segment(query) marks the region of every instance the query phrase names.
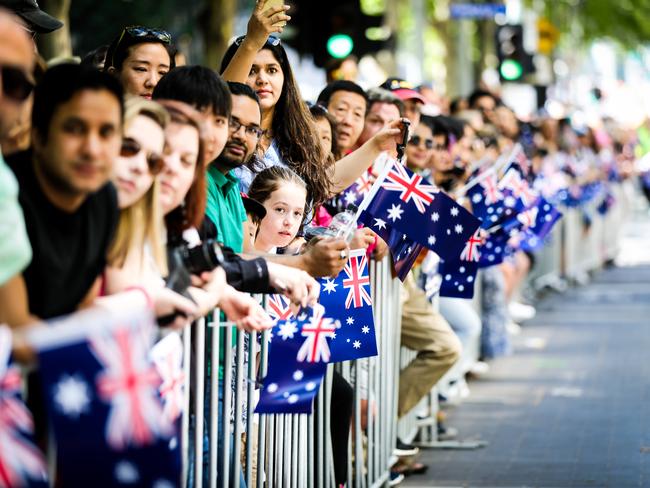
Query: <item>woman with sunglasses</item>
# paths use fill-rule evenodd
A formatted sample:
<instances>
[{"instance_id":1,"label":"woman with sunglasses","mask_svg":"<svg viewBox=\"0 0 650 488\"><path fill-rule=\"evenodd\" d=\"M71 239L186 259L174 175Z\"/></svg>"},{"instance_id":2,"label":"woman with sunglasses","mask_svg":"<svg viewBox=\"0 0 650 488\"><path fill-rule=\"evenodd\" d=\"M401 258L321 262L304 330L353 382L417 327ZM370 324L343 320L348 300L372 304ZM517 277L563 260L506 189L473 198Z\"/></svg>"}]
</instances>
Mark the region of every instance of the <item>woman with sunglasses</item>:
<instances>
[{"instance_id":1,"label":"woman with sunglasses","mask_svg":"<svg viewBox=\"0 0 650 488\"><path fill-rule=\"evenodd\" d=\"M118 77L127 94L151 99L153 90L162 77L175 67L175 52L170 34L163 30L139 26L130 26L124 28L120 34L109 46L104 64L104 70Z\"/></svg>"},{"instance_id":2,"label":"woman with sunglasses","mask_svg":"<svg viewBox=\"0 0 650 488\"><path fill-rule=\"evenodd\" d=\"M407 166L411 169L418 172L426 171L430 160L433 154L434 146L434 138L432 128L427 124L422 122L415 127L411 137L408 142L405 153L407 161Z\"/></svg>"},{"instance_id":3,"label":"woman with sunglasses","mask_svg":"<svg viewBox=\"0 0 650 488\"><path fill-rule=\"evenodd\" d=\"M120 215L116 234L109 252L109 262L114 264L105 272L105 291L109 294L115 293L137 283L147 286L161 285L161 277L167 274L167 269L163 239L164 224L159 201L160 184L155 177L161 171L164 164L162 157L165 141L164 130L170 117L162 106L156 103L138 98L130 98L125 105L125 117L124 134L120 156L114 164L112 178L117 190Z\"/></svg>"}]
</instances>

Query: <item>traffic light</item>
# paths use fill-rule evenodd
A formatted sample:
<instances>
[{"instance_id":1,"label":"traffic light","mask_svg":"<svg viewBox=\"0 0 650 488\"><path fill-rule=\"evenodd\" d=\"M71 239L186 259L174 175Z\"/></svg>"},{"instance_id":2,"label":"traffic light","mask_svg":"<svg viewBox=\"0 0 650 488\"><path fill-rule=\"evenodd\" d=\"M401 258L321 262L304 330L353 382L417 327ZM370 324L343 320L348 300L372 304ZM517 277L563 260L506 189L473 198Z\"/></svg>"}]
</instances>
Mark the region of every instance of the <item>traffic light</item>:
<instances>
[{"instance_id":1,"label":"traffic light","mask_svg":"<svg viewBox=\"0 0 650 488\"><path fill-rule=\"evenodd\" d=\"M384 23L383 13L376 15L367 15L362 11L359 0L329 0L325 1L305 0L293 0L291 12L292 20L289 25L296 29L293 36L288 37L287 42L295 48L302 54L313 54L315 64L321 67L325 66L331 58L342 59L351 54L360 57L386 48L390 36L382 27Z\"/></svg>"},{"instance_id":2,"label":"traffic light","mask_svg":"<svg viewBox=\"0 0 650 488\"><path fill-rule=\"evenodd\" d=\"M513 82L521 81L527 75L534 71L532 56L525 51L523 43L523 27L520 25L504 25L498 27L496 31L496 47L499 64L499 74L502 81Z\"/></svg>"}]
</instances>

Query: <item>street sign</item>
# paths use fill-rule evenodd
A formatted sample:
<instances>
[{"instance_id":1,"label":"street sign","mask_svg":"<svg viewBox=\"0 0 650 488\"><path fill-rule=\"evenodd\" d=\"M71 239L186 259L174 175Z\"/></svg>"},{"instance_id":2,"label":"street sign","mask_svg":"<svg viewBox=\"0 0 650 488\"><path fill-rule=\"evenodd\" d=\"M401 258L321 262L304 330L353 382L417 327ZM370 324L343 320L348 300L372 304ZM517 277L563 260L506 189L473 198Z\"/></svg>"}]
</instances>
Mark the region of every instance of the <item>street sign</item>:
<instances>
[{"instance_id":1,"label":"street sign","mask_svg":"<svg viewBox=\"0 0 650 488\"><path fill-rule=\"evenodd\" d=\"M450 4L450 12L451 18L460 19L492 18L498 14L506 14L506 6L502 4L484 4L464 3Z\"/></svg>"}]
</instances>

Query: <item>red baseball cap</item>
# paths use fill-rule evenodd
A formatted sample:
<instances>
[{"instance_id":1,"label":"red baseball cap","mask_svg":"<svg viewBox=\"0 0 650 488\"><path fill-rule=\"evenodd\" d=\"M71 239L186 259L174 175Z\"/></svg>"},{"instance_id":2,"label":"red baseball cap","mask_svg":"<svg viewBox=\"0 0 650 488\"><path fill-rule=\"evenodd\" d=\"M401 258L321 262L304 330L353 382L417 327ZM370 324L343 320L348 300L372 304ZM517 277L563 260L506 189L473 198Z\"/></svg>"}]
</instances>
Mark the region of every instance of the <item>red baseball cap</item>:
<instances>
[{"instance_id":1,"label":"red baseball cap","mask_svg":"<svg viewBox=\"0 0 650 488\"><path fill-rule=\"evenodd\" d=\"M410 82L399 78L389 78L379 87L391 91L392 93L403 101L410 100L415 100L423 104L427 104L427 101L415 88Z\"/></svg>"}]
</instances>

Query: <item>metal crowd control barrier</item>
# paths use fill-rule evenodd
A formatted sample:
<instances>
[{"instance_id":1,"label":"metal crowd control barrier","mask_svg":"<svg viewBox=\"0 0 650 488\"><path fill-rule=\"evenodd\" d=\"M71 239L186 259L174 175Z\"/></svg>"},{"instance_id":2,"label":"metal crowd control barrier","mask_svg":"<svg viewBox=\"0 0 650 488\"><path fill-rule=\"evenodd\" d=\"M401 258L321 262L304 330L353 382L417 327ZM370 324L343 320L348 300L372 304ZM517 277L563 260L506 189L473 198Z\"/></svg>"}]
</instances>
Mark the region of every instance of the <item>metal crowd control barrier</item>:
<instances>
[{"instance_id":1,"label":"metal crowd control barrier","mask_svg":"<svg viewBox=\"0 0 650 488\"><path fill-rule=\"evenodd\" d=\"M209 487L230 487L335 488L329 419L338 413L330 411L332 372L331 364L316 400L313 415L253 415L260 378L264 377L267 369L269 331L262 334L244 333L217 321L209 327L203 319L184 332L185 372L185 413L182 420L183 464L183 486L196 488ZM354 409L348 453L348 486L366 488L383 486L388 479L396 439L397 393L399 372L400 317L399 282L392 277L387 259L381 262L371 262L371 284L379 355L372 358L343 363L335 366L354 388ZM366 415L368 420L366 428L361 426L362 400L364 396L368 398ZM377 406L373 418L373 404Z\"/></svg>"}]
</instances>

